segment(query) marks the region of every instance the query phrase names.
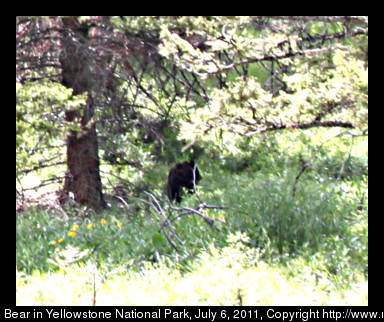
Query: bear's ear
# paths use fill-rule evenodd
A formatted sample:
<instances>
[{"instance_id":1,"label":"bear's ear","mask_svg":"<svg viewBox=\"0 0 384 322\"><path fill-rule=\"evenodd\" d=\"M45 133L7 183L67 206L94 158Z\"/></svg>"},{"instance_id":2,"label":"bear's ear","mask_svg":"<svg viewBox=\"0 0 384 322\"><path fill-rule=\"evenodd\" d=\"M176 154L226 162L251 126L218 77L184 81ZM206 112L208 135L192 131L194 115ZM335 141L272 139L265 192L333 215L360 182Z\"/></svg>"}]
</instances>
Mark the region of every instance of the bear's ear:
<instances>
[{"instance_id":1,"label":"bear's ear","mask_svg":"<svg viewBox=\"0 0 384 322\"><path fill-rule=\"evenodd\" d=\"M179 169L177 170L183 169L184 165L181 163L177 163L174 165L174 169Z\"/></svg>"},{"instance_id":2,"label":"bear's ear","mask_svg":"<svg viewBox=\"0 0 384 322\"><path fill-rule=\"evenodd\" d=\"M195 167L195 163L193 159L191 159L191 161L189 163L192 168L194 168Z\"/></svg>"}]
</instances>

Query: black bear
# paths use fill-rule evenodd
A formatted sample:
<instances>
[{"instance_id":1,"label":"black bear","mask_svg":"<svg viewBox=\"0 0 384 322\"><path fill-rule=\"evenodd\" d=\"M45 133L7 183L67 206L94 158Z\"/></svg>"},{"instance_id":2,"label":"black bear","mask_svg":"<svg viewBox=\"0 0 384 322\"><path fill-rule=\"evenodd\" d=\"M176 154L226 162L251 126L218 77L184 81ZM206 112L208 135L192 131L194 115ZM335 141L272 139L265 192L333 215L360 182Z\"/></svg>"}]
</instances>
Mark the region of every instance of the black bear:
<instances>
[{"instance_id":1,"label":"black bear","mask_svg":"<svg viewBox=\"0 0 384 322\"><path fill-rule=\"evenodd\" d=\"M174 167L170 170L168 178L168 183L167 190L169 198L172 202L175 198L177 203L180 203L182 200L183 190L183 186L189 190L189 193L193 193L195 186L202 178L200 174L198 169L193 160L189 161L191 162L176 163Z\"/></svg>"}]
</instances>

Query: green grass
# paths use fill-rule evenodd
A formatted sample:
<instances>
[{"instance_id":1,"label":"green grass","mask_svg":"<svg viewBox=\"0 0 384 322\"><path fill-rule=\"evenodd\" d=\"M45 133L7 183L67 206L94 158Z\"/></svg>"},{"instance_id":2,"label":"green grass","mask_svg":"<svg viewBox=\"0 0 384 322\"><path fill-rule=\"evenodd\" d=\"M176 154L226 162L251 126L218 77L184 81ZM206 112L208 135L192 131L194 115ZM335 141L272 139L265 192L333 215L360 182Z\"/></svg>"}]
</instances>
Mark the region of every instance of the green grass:
<instances>
[{"instance_id":1,"label":"green grass","mask_svg":"<svg viewBox=\"0 0 384 322\"><path fill-rule=\"evenodd\" d=\"M329 290L315 280L315 276L308 272L304 274L292 276L290 268L274 267L263 262L258 251L245 245L249 242L245 235L239 234L230 236L227 247L220 250L212 245L208 250L200 254L196 260L189 263L188 271L183 274L171 263L165 260L154 264L147 263L139 271L127 270L123 267L115 267L113 271L103 265L99 267L90 260L84 263L72 265L55 272L41 274L36 272L29 276L17 275L17 293L16 304L21 305L182 305L367 305L367 283L363 281L354 283L353 289Z\"/></svg>"},{"instance_id":2,"label":"green grass","mask_svg":"<svg viewBox=\"0 0 384 322\"><path fill-rule=\"evenodd\" d=\"M225 223L217 223L222 232L212 229L198 216L188 215L173 224L183 244L180 253L175 252L162 234L158 215L148 206L135 213L114 209L97 216L78 210L55 212L33 210L18 215L16 220L17 280L17 303L21 305L33 304L46 305L91 305L96 295L96 305L237 305L268 305L303 304L314 305L367 304L368 240L367 202L361 199L364 185L358 188L351 182L328 183L320 184L302 177L294 198L292 192L293 175L282 176L259 173L255 174L243 172L239 174L223 174L218 178L206 172L204 183L200 189L200 197L208 203L229 206L228 210L210 210L205 213L212 218L221 218ZM191 207L199 203L196 196L187 196L184 205ZM132 200L132 205L139 204L139 200Z\"/></svg>"},{"instance_id":3,"label":"green grass","mask_svg":"<svg viewBox=\"0 0 384 322\"><path fill-rule=\"evenodd\" d=\"M342 273L347 277L349 273L347 268L354 267L367 275L368 239L368 217L366 193L363 182L358 189L353 182L342 182L335 184L331 182L320 183L304 178L299 182L295 196L292 195L292 189L295 179L295 175L276 176L260 173L256 174L242 173L233 180L225 176L215 179L217 186L224 187L228 181L234 183L223 190L218 189L207 195L208 199L212 195L212 203L223 204L230 206L226 214L227 223L231 230L245 232L251 239L251 244L260 247L264 250L266 258L280 258L296 256L304 256L309 258L318 253L324 253L324 257L329 258L329 269L338 274ZM339 270L344 264L345 270ZM337 261L341 263L339 268Z\"/></svg>"},{"instance_id":4,"label":"green grass","mask_svg":"<svg viewBox=\"0 0 384 322\"><path fill-rule=\"evenodd\" d=\"M325 138L318 142L297 143L281 142L287 153L264 153L271 141L258 144L260 151L243 157L230 155L221 161L209 162L203 159L198 163L204 177L198 189L199 196L206 204L228 206L226 210L205 209L205 215L220 220L215 223L221 232L211 228L198 216L190 214L173 223L176 232L183 244L178 244L181 253L176 252L161 232L159 215L140 199L151 201L147 195L129 194L128 205L121 207L112 203L112 208L96 216L80 208L69 207L60 210L32 209L16 216L16 276L17 304L60 305L91 305L96 299L96 305L280 305L293 304L324 305L367 305L368 255L368 185L365 165L367 160L365 142L357 143L352 150L348 141L341 136L337 145ZM160 200L167 215L171 212L163 192L168 164L160 164L145 172L140 181ZM308 168L300 178L293 193L295 178L302 167L297 160L305 160L314 155ZM195 207L201 202L196 195L186 195L182 206Z\"/></svg>"}]
</instances>

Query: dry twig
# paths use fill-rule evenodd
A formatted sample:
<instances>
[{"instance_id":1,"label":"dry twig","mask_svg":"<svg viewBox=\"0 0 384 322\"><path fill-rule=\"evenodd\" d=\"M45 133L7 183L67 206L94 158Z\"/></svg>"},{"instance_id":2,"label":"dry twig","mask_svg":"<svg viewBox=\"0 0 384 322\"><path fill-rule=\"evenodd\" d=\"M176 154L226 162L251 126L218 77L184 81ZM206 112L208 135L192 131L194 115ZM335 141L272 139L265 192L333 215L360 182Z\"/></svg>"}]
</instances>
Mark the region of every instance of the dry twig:
<instances>
[{"instance_id":1,"label":"dry twig","mask_svg":"<svg viewBox=\"0 0 384 322\"><path fill-rule=\"evenodd\" d=\"M194 208L184 207L175 207L171 205L169 207L169 214L167 217L166 212L162 206L160 201L151 193L146 192L144 193L151 198L153 202L141 199L145 203L151 206L153 210L157 213L160 220L160 227L165 237L172 247L178 252L180 251L173 239L177 241L180 245L184 245L184 243L179 237L176 232L173 222L179 219L184 216L194 214L198 216L204 220L208 224L213 228L220 232L222 230L216 226L215 223L217 221L221 223L225 224L225 222L219 219L213 219L205 215L204 212L205 209L227 209L227 207L223 206L206 205L205 203L201 203L198 207ZM169 226L170 233L166 230ZM202 200L199 198L200 202Z\"/></svg>"}]
</instances>

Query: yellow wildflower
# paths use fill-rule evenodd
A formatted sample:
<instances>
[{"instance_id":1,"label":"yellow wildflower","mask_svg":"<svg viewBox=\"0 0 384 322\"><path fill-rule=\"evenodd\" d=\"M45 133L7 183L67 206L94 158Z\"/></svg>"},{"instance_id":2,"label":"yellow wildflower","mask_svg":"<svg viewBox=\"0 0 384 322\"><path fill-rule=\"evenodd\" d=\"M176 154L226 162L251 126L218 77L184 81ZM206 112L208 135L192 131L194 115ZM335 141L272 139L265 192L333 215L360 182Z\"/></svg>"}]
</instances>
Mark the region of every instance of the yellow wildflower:
<instances>
[{"instance_id":1,"label":"yellow wildflower","mask_svg":"<svg viewBox=\"0 0 384 322\"><path fill-rule=\"evenodd\" d=\"M71 237L76 237L77 235L77 233L73 231L69 231L71 232L68 232L68 236Z\"/></svg>"},{"instance_id":2,"label":"yellow wildflower","mask_svg":"<svg viewBox=\"0 0 384 322\"><path fill-rule=\"evenodd\" d=\"M53 242L52 240L50 244L52 245L56 245L57 243L57 241L53 240Z\"/></svg>"},{"instance_id":3,"label":"yellow wildflower","mask_svg":"<svg viewBox=\"0 0 384 322\"><path fill-rule=\"evenodd\" d=\"M94 227L93 224L92 225L91 223L87 225L88 230L89 229L92 229Z\"/></svg>"},{"instance_id":4,"label":"yellow wildflower","mask_svg":"<svg viewBox=\"0 0 384 322\"><path fill-rule=\"evenodd\" d=\"M100 220L101 224L106 224L107 223L106 219L103 218Z\"/></svg>"},{"instance_id":5,"label":"yellow wildflower","mask_svg":"<svg viewBox=\"0 0 384 322\"><path fill-rule=\"evenodd\" d=\"M72 227L72 231L78 230L80 227L80 226L76 224Z\"/></svg>"},{"instance_id":6,"label":"yellow wildflower","mask_svg":"<svg viewBox=\"0 0 384 322\"><path fill-rule=\"evenodd\" d=\"M116 225L120 228L124 226L125 225L121 222L120 222Z\"/></svg>"},{"instance_id":7,"label":"yellow wildflower","mask_svg":"<svg viewBox=\"0 0 384 322\"><path fill-rule=\"evenodd\" d=\"M62 239L61 237L58 241L59 243L63 243L64 241L63 237Z\"/></svg>"}]
</instances>

